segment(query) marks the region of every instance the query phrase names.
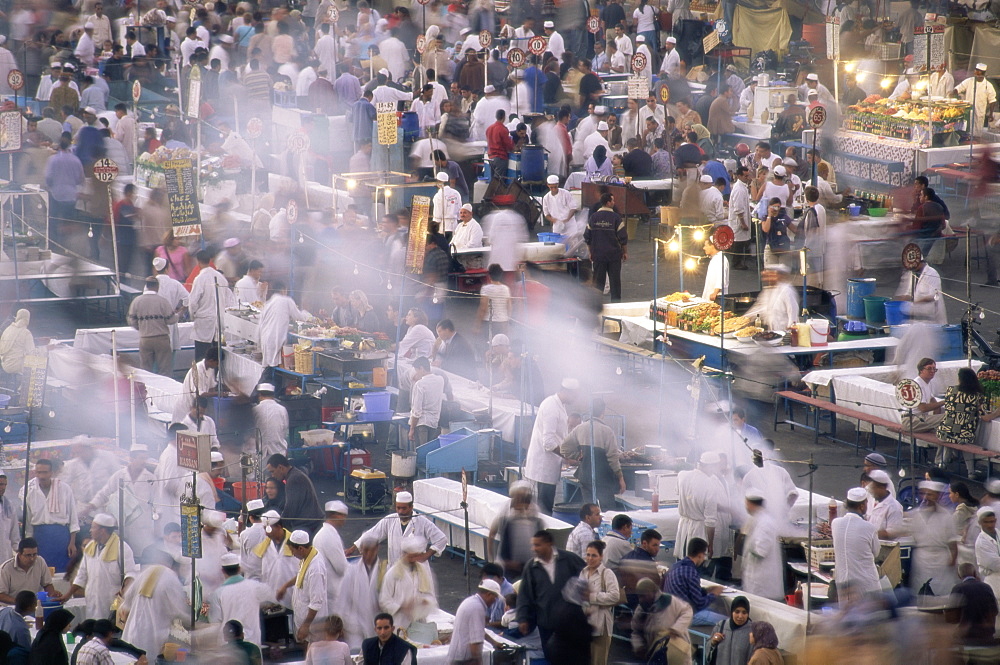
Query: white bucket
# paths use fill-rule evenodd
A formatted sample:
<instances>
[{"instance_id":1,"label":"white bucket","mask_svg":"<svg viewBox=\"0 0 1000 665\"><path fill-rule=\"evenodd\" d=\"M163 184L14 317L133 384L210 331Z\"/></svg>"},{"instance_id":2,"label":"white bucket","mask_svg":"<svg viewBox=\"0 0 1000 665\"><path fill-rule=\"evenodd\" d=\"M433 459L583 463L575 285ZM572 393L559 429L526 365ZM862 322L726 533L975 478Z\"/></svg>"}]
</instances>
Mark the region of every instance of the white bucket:
<instances>
[{"instance_id":1,"label":"white bucket","mask_svg":"<svg viewBox=\"0 0 1000 665\"><path fill-rule=\"evenodd\" d=\"M417 457L415 453L401 452L393 452L391 460L391 476L397 478L411 478L416 475Z\"/></svg>"},{"instance_id":2,"label":"white bucket","mask_svg":"<svg viewBox=\"0 0 1000 665\"><path fill-rule=\"evenodd\" d=\"M826 346L828 341L829 329L829 321L826 319L808 319L807 322L811 331L811 346Z\"/></svg>"}]
</instances>

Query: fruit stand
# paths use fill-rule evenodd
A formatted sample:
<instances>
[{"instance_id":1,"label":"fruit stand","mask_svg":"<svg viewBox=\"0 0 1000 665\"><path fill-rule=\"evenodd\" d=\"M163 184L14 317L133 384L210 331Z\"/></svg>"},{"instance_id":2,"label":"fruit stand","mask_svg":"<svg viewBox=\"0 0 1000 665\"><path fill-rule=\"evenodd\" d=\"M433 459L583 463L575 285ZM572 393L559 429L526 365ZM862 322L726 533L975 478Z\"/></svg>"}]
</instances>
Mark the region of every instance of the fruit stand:
<instances>
[{"instance_id":1,"label":"fruit stand","mask_svg":"<svg viewBox=\"0 0 1000 665\"><path fill-rule=\"evenodd\" d=\"M875 95L871 95L863 101L848 108L843 127L845 130L861 132L878 136L912 142L924 147L944 144L956 129L964 129L968 121L971 105L962 101L942 99L892 100Z\"/></svg>"}]
</instances>

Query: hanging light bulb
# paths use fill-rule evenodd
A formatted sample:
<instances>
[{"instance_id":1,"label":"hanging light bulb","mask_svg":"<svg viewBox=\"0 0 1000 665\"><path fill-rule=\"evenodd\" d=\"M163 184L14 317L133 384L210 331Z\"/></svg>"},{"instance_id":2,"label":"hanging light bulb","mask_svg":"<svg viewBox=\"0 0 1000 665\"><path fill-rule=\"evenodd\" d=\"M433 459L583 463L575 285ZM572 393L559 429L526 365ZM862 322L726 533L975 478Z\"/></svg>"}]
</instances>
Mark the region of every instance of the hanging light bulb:
<instances>
[{"instance_id":1,"label":"hanging light bulb","mask_svg":"<svg viewBox=\"0 0 1000 665\"><path fill-rule=\"evenodd\" d=\"M305 240L304 236L301 234L300 233L298 242L301 244L304 244Z\"/></svg>"},{"instance_id":2,"label":"hanging light bulb","mask_svg":"<svg viewBox=\"0 0 1000 665\"><path fill-rule=\"evenodd\" d=\"M668 250L675 253L679 250L680 244L675 240L671 240L668 244Z\"/></svg>"},{"instance_id":3,"label":"hanging light bulb","mask_svg":"<svg viewBox=\"0 0 1000 665\"><path fill-rule=\"evenodd\" d=\"M622 375L623 371L621 367L620 366L616 368L616 375Z\"/></svg>"},{"instance_id":4,"label":"hanging light bulb","mask_svg":"<svg viewBox=\"0 0 1000 665\"><path fill-rule=\"evenodd\" d=\"M686 270L691 271L695 269L697 265L696 259L688 257L685 261L684 266Z\"/></svg>"},{"instance_id":5,"label":"hanging light bulb","mask_svg":"<svg viewBox=\"0 0 1000 665\"><path fill-rule=\"evenodd\" d=\"M439 301L437 296L434 296L432 299L432 303L436 305Z\"/></svg>"},{"instance_id":6,"label":"hanging light bulb","mask_svg":"<svg viewBox=\"0 0 1000 665\"><path fill-rule=\"evenodd\" d=\"M856 68L856 66L857 66L855 62L847 62L849 63L845 63L844 67L845 71L849 73L853 72Z\"/></svg>"},{"instance_id":7,"label":"hanging light bulb","mask_svg":"<svg viewBox=\"0 0 1000 665\"><path fill-rule=\"evenodd\" d=\"M50 410L48 414L50 418L54 418L55 416L56 415L54 410Z\"/></svg>"},{"instance_id":8,"label":"hanging light bulb","mask_svg":"<svg viewBox=\"0 0 1000 665\"><path fill-rule=\"evenodd\" d=\"M159 512L154 509L153 509L151 513L151 518L155 521L160 519L160 515Z\"/></svg>"},{"instance_id":9,"label":"hanging light bulb","mask_svg":"<svg viewBox=\"0 0 1000 665\"><path fill-rule=\"evenodd\" d=\"M693 232L693 238L696 242L700 242L704 240L705 235L703 229L699 228Z\"/></svg>"},{"instance_id":10,"label":"hanging light bulb","mask_svg":"<svg viewBox=\"0 0 1000 665\"><path fill-rule=\"evenodd\" d=\"M11 424L9 423L5 426L4 430L6 433L10 433L12 430Z\"/></svg>"},{"instance_id":11,"label":"hanging light bulb","mask_svg":"<svg viewBox=\"0 0 1000 665\"><path fill-rule=\"evenodd\" d=\"M386 199L393 197L392 196L392 189L387 187L384 191L384 195Z\"/></svg>"},{"instance_id":12,"label":"hanging light bulb","mask_svg":"<svg viewBox=\"0 0 1000 665\"><path fill-rule=\"evenodd\" d=\"M386 286L387 290L392 290L393 287L392 286L391 280L387 280L387 284Z\"/></svg>"},{"instance_id":13,"label":"hanging light bulb","mask_svg":"<svg viewBox=\"0 0 1000 665\"><path fill-rule=\"evenodd\" d=\"M881 80L880 85L882 89L887 89L891 86L892 82L892 78L886 77Z\"/></svg>"},{"instance_id":14,"label":"hanging light bulb","mask_svg":"<svg viewBox=\"0 0 1000 665\"><path fill-rule=\"evenodd\" d=\"M92 238L94 237L93 228L91 224L89 227L88 234L88 238Z\"/></svg>"},{"instance_id":15,"label":"hanging light bulb","mask_svg":"<svg viewBox=\"0 0 1000 665\"><path fill-rule=\"evenodd\" d=\"M354 267L353 273L354 275L358 275L359 273L359 269L357 265L357 263Z\"/></svg>"}]
</instances>

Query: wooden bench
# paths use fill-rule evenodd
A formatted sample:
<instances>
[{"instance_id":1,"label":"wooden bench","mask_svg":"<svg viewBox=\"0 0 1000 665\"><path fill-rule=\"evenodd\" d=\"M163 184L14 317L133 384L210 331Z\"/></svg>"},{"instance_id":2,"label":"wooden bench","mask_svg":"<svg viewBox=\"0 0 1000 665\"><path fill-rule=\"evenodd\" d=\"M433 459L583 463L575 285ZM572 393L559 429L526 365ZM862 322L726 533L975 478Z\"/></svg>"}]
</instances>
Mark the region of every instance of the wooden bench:
<instances>
[{"instance_id":1,"label":"wooden bench","mask_svg":"<svg viewBox=\"0 0 1000 665\"><path fill-rule=\"evenodd\" d=\"M978 446L966 444L958 444L943 441L930 432L910 432L907 428L897 424L888 429L899 434L900 438L904 436L911 437L911 446L916 446L916 439L930 444L969 454L975 456L989 459L1000 458L1000 452L989 450Z\"/></svg>"},{"instance_id":2,"label":"wooden bench","mask_svg":"<svg viewBox=\"0 0 1000 665\"><path fill-rule=\"evenodd\" d=\"M856 453L860 448L861 421L871 425L872 447L874 451L875 426L882 427L891 430L899 428L899 424L825 400L793 391L777 391L775 395L774 430L781 424L788 424L792 429L796 426L814 430L814 444L822 436L832 440L850 445L849 441L837 438L836 433L836 417L841 416L847 419L858 420L855 443ZM792 408L788 408L788 418L778 420L781 400L804 405L815 414L815 424L810 426L807 416L806 423L795 422ZM820 426L820 414L824 410L832 415L830 432L822 432ZM900 460L902 435L897 434L897 451L894 459Z\"/></svg>"}]
</instances>

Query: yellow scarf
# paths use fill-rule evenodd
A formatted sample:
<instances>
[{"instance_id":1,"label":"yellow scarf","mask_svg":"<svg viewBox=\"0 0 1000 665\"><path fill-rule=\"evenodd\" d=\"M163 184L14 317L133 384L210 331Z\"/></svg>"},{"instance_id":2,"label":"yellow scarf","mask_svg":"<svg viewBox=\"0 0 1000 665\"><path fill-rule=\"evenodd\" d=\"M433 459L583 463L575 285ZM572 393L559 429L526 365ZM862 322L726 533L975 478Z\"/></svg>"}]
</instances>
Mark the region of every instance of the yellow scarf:
<instances>
[{"instance_id":1,"label":"yellow scarf","mask_svg":"<svg viewBox=\"0 0 1000 665\"><path fill-rule=\"evenodd\" d=\"M165 569L163 566L158 565L151 568L148 575L139 590L140 595L146 598L151 598L158 582L160 576Z\"/></svg>"},{"instance_id":2,"label":"yellow scarf","mask_svg":"<svg viewBox=\"0 0 1000 665\"><path fill-rule=\"evenodd\" d=\"M269 537L265 537L260 543L253 548L252 553L259 558L263 558L266 552L268 547L272 545L272 541ZM283 544L281 554L285 556L293 556L288 545L288 540L291 534L287 529L284 529Z\"/></svg>"},{"instance_id":3,"label":"yellow scarf","mask_svg":"<svg viewBox=\"0 0 1000 665\"><path fill-rule=\"evenodd\" d=\"M314 546L305 559L301 561L295 584L297 588L301 589L303 587L305 576L309 566L317 555L318 551Z\"/></svg>"},{"instance_id":4,"label":"yellow scarf","mask_svg":"<svg viewBox=\"0 0 1000 665\"><path fill-rule=\"evenodd\" d=\"M105 562L115 562L118 560L119 540L117 533L112 533L104 547L102 553L101 560ZM84 555L90 557L96 557L98 544L96 540L92 540L84 547Z\"/></svg>"}]
</instances>

